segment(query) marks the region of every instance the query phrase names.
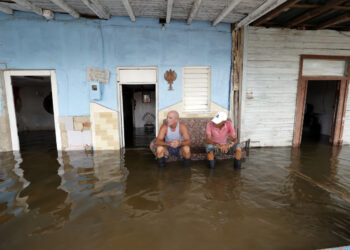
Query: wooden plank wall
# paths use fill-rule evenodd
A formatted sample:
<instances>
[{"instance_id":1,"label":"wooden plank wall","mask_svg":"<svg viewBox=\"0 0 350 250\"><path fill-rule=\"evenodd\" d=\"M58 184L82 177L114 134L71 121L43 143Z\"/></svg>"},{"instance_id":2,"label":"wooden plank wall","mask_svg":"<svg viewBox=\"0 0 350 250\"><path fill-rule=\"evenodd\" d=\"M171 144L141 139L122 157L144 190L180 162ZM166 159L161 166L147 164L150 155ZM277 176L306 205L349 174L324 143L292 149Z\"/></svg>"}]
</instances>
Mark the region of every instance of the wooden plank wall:
<instances>
[{"instance_id":1,"label":"wooden plank wall","mask_svg":"<svg viewBox=\"0 0 350 250\"><path fill-rule=\"evenodd\" d=\"M271 28L271 29L256 27L247 27L245 38L244 72L243 81L241 131L242 131L241 140L250 138L252 146L292 146L299 68L299 61L301 53L302 54L350 56L350 32L341 32L325 30L313 31L307 31ZM348 105L343 135L344 144L350 144L350 98L348 98Z\"/></svg>"},{"instance_id":2,"label":"wooden plank wall","mask_svg":"<svg viewBox=\"0 0 350 250\"><path fill-rule=\"evenodd\" d=\"M347 105L346 109L346 113L344 121L343 138L343 144L345 145L349 145L350 143L350 98L348 93Z\"/></svg>"}]
</instances>

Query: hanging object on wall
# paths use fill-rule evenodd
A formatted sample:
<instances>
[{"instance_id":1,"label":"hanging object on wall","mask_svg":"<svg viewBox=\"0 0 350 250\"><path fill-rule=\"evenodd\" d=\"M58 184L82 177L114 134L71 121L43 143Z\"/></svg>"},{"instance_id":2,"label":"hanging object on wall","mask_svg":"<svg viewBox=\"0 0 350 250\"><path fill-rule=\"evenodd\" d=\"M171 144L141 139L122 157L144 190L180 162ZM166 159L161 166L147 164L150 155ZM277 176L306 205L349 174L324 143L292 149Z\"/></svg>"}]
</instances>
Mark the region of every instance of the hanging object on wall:
<instances>
[{"instance_id":1,"label":"hanging object on wall","mask_svg":"<svg viewBox=\"0 0 350 250\"><path fill-rule=\"evenodd\" d=\"M170 69L169 70L165 72L164 77L164 79L168 82L169 86L168 90L173 90L172 85L176 79L177 77L177 76L176 72Z\"/></svg>"},{"instance_id":2,"label":"hanging object on wall","mask_svg":"<svg viewBox=\"0 0 350 250\"><path fill-rule=\"evenodd\" d=\"M150 92L142 92L142 102L145 103L151 103L151 96Z\"/></svg>"},{"instance_id":3,"label":"hanging object on wall","mask_svg":"<svg viewBox=\"0 0 350 250\"><path fill-rule=\"evenodd\" d=\"M87 82L98 82L108 84L109 82L109 72L108 70L104 70L95 68L87 67Z\"/></svg>"},{"instance_id":4,"label":"hanging object on wall","mask_svg":"<svg viewBox=\"0 0 350 250\"><path fill-rule=\"evenodd\" d=\"M90 100L93 101L97 101L101 100L101 87L99 82L90 82Z\"/></svg>"}]
</instances>

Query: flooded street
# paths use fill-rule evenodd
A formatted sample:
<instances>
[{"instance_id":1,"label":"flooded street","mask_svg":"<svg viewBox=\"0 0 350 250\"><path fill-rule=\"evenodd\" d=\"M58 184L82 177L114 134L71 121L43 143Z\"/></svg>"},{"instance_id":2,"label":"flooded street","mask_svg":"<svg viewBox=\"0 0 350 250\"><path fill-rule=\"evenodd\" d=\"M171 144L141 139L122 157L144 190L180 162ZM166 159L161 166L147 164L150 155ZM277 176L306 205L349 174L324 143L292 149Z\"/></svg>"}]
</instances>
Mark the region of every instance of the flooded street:
<instances>
[{"instance_id":1,"label":"flooded street","mask_svg":"<svg viewBox=\"0 0 350 250\"><path fill-rule=\"evenodd\" d=\"M99 152L94 154L83 152L63 152L61 156L54 151L27 151L20 154L0 153L0 249L235 249L311 249L350 245L350 147L335 148L321 144L304 146L299 149L285 148L267 148L251 149L243 170L233 171L232 161L220 161L214 170L208 169L205 161L192 162L191 168L183 168L180 163L169 163L165 169L159 169L150 150L128 150L124 152Z\"/></svg>"}]
</instances>

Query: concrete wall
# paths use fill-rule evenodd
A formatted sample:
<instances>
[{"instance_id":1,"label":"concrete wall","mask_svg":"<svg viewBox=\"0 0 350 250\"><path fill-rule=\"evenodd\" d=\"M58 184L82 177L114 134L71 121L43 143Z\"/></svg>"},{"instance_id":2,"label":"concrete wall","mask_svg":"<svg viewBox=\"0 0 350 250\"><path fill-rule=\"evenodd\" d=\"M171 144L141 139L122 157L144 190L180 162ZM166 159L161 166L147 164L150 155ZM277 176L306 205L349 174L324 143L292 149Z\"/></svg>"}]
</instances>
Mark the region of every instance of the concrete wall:
<instances>
[{"instance_id":1,"label":"concrete wall","mask_svg":"<svg viewBox=\"0 0 350 250\"><path fill-rule=\"evenodd\" d=\"M158 102L159 112L175 106L182 108L182 67L187 66L211 66L211 92L210 100L217 109L211 111L210 115L219 110L229 110L229 91L231 56L231 33L229 24L220 24L214 28L210 22L195 21L189 26L183 21L172 20L163 32L157 19L140 18L134 23L127 17L113 17L109 20L90 20L82 18L75 20L71 16L63 14L55 14L54 20L47 20L33 13L14 12L14 16L0 13L0 46L1 62L6 62L8 69L54 69L56 73L60 122L64 129L61 133L66 144L64 148L80 148L87 145L87 131L71 130L71 120L75 117L91 117L89 90L86 74L87 66L110 71L109 83L101 85L102 93L102 100L93 102L113 112L118 112L116 80L116 68L122 66L156 66L158 70ZM164 78L164 74L169 69L176 70L177 78L173 85L174 91L168 91L168 85ZM0 110L1 117L5 116L4 105L4 98ZM72 137L67 131L86 134ZM91 135L96 134L92 130L93 124L91 124ZM190 117L197 114L185 114ZM74 144L68 145L71 140ZM10 134L8 127L6 133ZM5 126L1 120L1 126Z\"/></svg>"},{"instance_id":2,"label":"concrete wall","mask_svg":"<svg viewBox=\"0 0 350 250\"><path fill-rule=\"evenodd\" d=\"M299 70L299 59L301 54L350 56L350 32L341 32L325 30L313 31L309 31L282 29L272 29L253 27L248 27L245 38L244 64L242 98L242 115L241 126L242 130L241 139L251 138L251 146L291 146L293 137L297 89ZM345 144L350 144L350 101L348 97L348 105L345 121L343 139ZM329 71L326 64L321 66L318 70L321 74Z\"/></svg>"},{"instance_id":3,"label":"concrete wall","mask_svg":"<svg viewBox=\"0 0 350 250\"><path fill-rule=\"evenodd\" d=\"M162 31L157 19L138 18L134 24L127 17L113 18L109 20L89 20L81 18L75 21L68 15L56 14L55 20L48 21L34 14L15 12L14 16L0 14L0 34L7 34L0 37L0 50L1 60L7 63L9 69L55 69L57 75L60 116L76 116L89 114L89 88L86 82L86 67L95 67L110 71L110 83L103 86L103 98L98 103L110 109L117 110L116 89L116 66L158 66L159 74L159 108L162 109L182 101L182 66L212 66L212 83L211 100L221 106L228 109L231 48L230 24L221 24L213 28L210 22L194 22L189 26L182 21L173 21ZM174 92L167 91L168 86L163 76L166 70L171 69L176 71L178 77L174 84Z\"/></svg>"}]
</instances>

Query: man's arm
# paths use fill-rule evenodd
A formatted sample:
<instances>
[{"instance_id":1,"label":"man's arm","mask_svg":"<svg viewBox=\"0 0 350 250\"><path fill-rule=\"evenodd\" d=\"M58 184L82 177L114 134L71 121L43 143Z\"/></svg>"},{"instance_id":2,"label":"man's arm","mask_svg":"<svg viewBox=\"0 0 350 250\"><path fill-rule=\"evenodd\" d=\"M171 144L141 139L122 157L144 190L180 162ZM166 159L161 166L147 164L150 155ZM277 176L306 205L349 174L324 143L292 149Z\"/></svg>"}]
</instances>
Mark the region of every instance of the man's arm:
<instances>
[{"instance_id":1,"label":"man's arm","mask_svg":"<svg viewBox=\"0 0 350 250\"><path fill-rule=\"evenodd\" d=\"M229 122L230 128L230 129L229 133L232 138L232 139L234 143L234 144L238 143L238 141L234 127L232 122Z\"/></svg>"},{"instance_id":2,"label":"man's arm","mask_svg":"<svg viewBox=\"0 0 350 250\"><path fill-rule=\"evenodd\" d=\"M158 146L170 146L170 142L166 142L164 141L167 129L167 125L163 124L160 129L158 136L157 136L155 144Z\"/></svg>"},{"instance_id":3,"label":"man's arm","mask_svg":"<svg viewBox=\"0 0 350 250\"><path fill-rule=\"evenodd\" d=\"M237 135L229 135L231 136L234 143L235 145L238 141L238 140L236 136Z\"/></svg>"},{"instance_id":4,"label":"man's arm","mask_svg":"<svg viewBox=\"0 0 350 250\"><path fill-rule=\"evenodd\" d=\"M220 147L221 145L222 144L214 143L216 142L212 141L211 136L212 135L207 133L206 136L206 142L207 144L211 144L217 147Z\"/></svg>"}]
</instances>

